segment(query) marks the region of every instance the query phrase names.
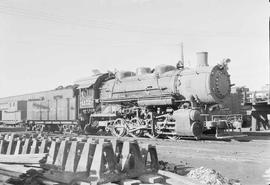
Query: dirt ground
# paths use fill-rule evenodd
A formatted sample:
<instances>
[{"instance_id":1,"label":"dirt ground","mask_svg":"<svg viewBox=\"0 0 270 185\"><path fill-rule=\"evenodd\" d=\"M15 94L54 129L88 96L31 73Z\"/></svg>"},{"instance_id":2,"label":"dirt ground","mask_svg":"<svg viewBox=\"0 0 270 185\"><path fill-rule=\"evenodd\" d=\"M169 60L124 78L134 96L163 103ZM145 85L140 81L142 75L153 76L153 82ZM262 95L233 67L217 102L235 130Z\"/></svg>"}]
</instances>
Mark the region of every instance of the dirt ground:
<instances>
[{"instance_id":1,"label":"dirt ground","mask_svg":"<svg viewBox=\"0 0 270 185\"><path fill-rule=\"evenodd\" d=\"M149 140L149 143L156 145L159 159L165 161L179 165L178 171L184 175L188 173L190 169L194 168L203 167L214 169L219 172L225 177L240 180L241 184L248 185L255 185L266 184L266 180L263 176L266 170L270 168L270 138L268 137L259 138L252 140L239 141L233 140L229 142L225 141L201 141L179 140L175 141L163 140ZM145 143L142 139L140 142Z\"/></svg>"},{"instance_id":2,"label":"dirt ground","mask_svg":"<svg viewBox=\"0 0 270 185\"><path fill-rule=\"evenodd\" d=\"M266 185L270 184L270 173L268 178L268 182L264 176L266 171L270 172L270 131L266 133L254 133L250 136L229 141L205 140L177 140L175 141L167 139L157 139L141 138L137 139L139 144L151 144L156 146L159 160L175 164L178 168L177 169L178 174L185 175L192 169L202 167L213 169L229 179L238 179L242 185ZM126 140L133 140L133 138L129 137L122 139ZM112 136L107 136L108 139L112 139ZM96 138L100 138L97 135Z\"/></svg>"}]
</instances>

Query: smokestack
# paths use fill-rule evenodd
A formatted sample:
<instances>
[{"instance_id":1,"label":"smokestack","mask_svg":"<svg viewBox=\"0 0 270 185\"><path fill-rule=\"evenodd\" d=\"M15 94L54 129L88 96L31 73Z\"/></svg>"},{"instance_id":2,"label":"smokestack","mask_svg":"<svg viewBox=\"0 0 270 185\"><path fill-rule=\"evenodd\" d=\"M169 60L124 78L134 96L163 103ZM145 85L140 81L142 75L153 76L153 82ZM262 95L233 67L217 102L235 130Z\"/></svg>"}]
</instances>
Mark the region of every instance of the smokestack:
<instances>
[{"instance_id":1,"label":"smokestack","mask_svg":"<svg viewBox=\"0 0 270 185\"><path fill-rule=\"evenodd\" d=\"M208 63L208 52L199 52L195 53L197 54L197 67L209 66Z\"/></svg>"}]
</instances>

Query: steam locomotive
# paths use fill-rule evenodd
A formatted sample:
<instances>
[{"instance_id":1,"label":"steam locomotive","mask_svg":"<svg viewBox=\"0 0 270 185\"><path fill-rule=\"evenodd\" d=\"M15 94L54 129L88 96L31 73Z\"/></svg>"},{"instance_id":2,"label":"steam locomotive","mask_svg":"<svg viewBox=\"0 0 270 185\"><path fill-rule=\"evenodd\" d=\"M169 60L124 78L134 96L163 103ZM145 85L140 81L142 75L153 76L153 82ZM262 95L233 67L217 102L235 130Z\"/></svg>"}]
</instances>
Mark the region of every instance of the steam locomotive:
<instances>
[{"instance_id":1,"label":"steam locomotive","mask_svg":"<svg viewBox=\"0 0 270 185\"><path fill-rule=\"evenodd\" d=\"M133 136L147 136L151 137L160 136L186 136L199 138L210 130L227 129L226 125L219 122L207 119L214 107L218 105L223 104L230 95L231 87L230 76L227 71L227 62L210 67L207 60L208 56L207 52L199 52L197 55L197 66L193 68L184 67L182 62L175 67L170 65L159 65L152 70L146 67L141 67L136 69L136 73L129 71L125 71L101 73L98 72L89 78L81 79L75 82L74 86L68 88L22 96L0 99L0 116L1 120L6 109L1 108L2 102L19 101L25 102L24 111L25 112L23 121L40 129L57 127L57 128L67 130L74 130L77 126L77 122L86 133L102 131L111 133L112 135L120 137L128 135ZM61 92L66 92L60 96Z\"/></svg>"}]
</instances>

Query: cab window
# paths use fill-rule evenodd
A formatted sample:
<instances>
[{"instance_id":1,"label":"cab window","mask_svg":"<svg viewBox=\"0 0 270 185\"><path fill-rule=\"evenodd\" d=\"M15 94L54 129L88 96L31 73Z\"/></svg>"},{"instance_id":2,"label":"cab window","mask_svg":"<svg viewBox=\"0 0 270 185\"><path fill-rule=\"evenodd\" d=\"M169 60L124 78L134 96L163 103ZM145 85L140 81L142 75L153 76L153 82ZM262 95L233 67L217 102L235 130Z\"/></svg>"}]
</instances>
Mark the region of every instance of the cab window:
<instances>
[{"instance_id":1,"label":"cab window","mask_svg":"<svg viewBox=\"0 0 270 185\"><path fill-rule=\"evenodd\" d=\"M87 88L89 89L81 89L81 96L83 97L92 96L93 94L93 89Z\"/></svg>"}]
</instances>

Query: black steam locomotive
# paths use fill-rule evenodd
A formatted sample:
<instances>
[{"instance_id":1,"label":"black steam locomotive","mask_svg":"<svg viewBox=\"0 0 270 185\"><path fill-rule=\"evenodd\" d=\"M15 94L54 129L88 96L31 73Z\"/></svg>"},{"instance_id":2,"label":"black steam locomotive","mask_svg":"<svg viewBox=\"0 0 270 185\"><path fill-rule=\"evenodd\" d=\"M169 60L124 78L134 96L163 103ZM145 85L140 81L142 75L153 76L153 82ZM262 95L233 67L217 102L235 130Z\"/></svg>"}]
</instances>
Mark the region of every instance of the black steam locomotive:
<instances>
[{"instance_id":1,"label":"black steam locomotive","mask_svg":"<svg viewBox=\"0 0 270 185\"><path fill-rule=\"evenodd\" d=\"M78 124L86 133L104 131L120 137L128 135L133 136L188 136L200 138L203 133L207 133L211 130L223 129L227 129L227 125L217 121L207 121L207 117L211 114L212 109L218 105L223 104L230 95L231 88L230 77L227 71L227 63L218 64L212 67L208 65L206 52L197 53L198 62L196 68L187 68L180 62L176 67L168 65L160 65L152 69L145 67L137 68L136 73L129 71L121 71L114 73L100 73L96 71L96 74L88 78L76 81L74 85L67 88L60 88L50 91L0 99L0 117L3 123L5 121L24 122L31 126L31 129L42 130L59 130L66 131L78 129Z\"/></svg>"}]
</instances>

